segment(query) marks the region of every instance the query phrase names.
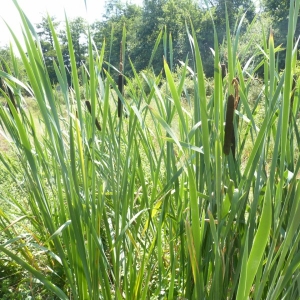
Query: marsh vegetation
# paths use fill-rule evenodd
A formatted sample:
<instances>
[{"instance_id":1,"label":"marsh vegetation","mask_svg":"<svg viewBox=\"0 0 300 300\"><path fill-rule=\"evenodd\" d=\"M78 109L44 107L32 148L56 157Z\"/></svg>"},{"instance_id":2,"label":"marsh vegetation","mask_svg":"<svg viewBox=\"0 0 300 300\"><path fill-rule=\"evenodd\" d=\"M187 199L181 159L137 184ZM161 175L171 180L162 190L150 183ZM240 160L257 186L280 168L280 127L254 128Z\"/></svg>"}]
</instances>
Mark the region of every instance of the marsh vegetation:
<instances>
[{"instance_id":1,"label":"marsh vegetation","mask_svg":"<svg viewBox=\"0 0 300 300\"><path fill-rule=\"evenodd\" d=\"M103 39L99 48L93 41L92 30L87 31L87 54L83 66L77 63L70 24L66 18L66 47L61 44L51 16L47 20L55 52L51 72L37 34L17 3L13 0L22 18L26 50L15 37L18 57L10 52L11 66L2 60L1 78L14 95L15 107L9 94L3 88L0 109L0 278L0 299L182 299L299 299L300 229L299 89L298 70L298 42L296 32L300 1L290 1L284 64L284 70L279 67L278 54L281 50L272 31L265 27L261 33L261 45L251 38L245 45L245 33L254 28L245 23L246 14L241 14L236 26L231 29L232 15L224 13L225 41L220 45L213 15L207 10L206 21L210 20L213 32L210 59L212 74L207 76L202 53L209 50L197 40L198 26L187 18L183 34L190 50L188 55L174 60L174 37L166 26L162 28L152 46L147 68L139 70L127 55L127 43L131 39L124 25L115 39L112 31L110 43ZM152 68L157 59L163 68ZM257 48L256 52L240 51L242 42L243 50ZM222 73L223 62L228 70ZM51 80L54 73L57 83Z\"/></svg>"}]
</instances>

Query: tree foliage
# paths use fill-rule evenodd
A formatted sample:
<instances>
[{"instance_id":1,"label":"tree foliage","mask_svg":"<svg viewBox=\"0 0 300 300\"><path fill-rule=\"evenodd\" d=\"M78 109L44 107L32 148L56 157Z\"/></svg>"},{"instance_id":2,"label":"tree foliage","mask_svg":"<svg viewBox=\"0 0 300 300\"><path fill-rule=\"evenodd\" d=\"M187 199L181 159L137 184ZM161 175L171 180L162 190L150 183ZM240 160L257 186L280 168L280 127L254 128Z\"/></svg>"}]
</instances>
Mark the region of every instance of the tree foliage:
<instances>
[{"instance_id":1,"label":"tree foliage","mask_svg":"<svg viewBox=\"0 0 300 300\"><path fill-rule=\"evenodd\" d=\"M287 47L286 46L286 39L288 28L288 20L290 1L288 0L263 0L263 8L265 12L269 15L272 21L272 28L274 32L274 36L275 42L278 45L282 44L283 48ZM285 65L285 50L280 52L278 58L278 63L279 69L284 69ZM299 21L296 26L297 26L295 31L299 33L300 27Z\"/></svg>"},{"instance_id":2,"label":"tree foliage","mask_svg":"<svg viewBox=\"0 0 300 300\"><path fill-rule=\"evenodd\" d=\"M119 0L107 0L105 4L106 12L101 20L97 20L89 26L97 49L101 49L105 40L105 61L118 70L120 55L120 44L124 25L127 33L126 46L126 63L124 67L125 74L131 76L132 72L129 62L130 58L138 72L147 68L157 38L162 30L166 30L168 43L172 40L173 56L169 58L169 53L164 53L162 40L156 50L151 66L157 75L162 69L164 56L174 68L179 62L191 57L190 42L186 29L186 24L192 23L196 33L197 40L201 49L204 71L208 77L212 76L214 71L213 64L213 56L210 49L214 47L213 32L213 21L216 28L220 45L224 42L226 26L226 9L228 14L228 20L231 32L233 34L241 17L245 12L245 17L242 32L245 36L245 45L240 46L245 48L248 40L257 34L253 30L259 31L261 24L258 20L249 32L248 27L257 15L267 27L265 20L272 19L276 45L283 44L284 49L287 30L289 1L273 0L263 0L259 16L258 9L254 4L253 0L211 0L206 2L208 6L195 0L184 0L180 1L170 0L144 0L142 7ZM69 22L77 68L87 61L87 46L86 36L88 25L84 18L78 17ZM41 22L36 25L46 65L51 82L55 84L57 80L53 65L56 57L51 33L47 18L43 17ZM60 28L60 41L65 63L70 72L70 66L66 31L52 15L51 19L55 29ZM284 68L284 51L279 56L279 67ZM226 63L226 44L221 49L221 57ZM247 30L251 35L246 34ZM262 35L257 33L258 37Z\"/></svg>"},{"instance_id":3,"label":"tree foliage","mask_svg":"<svg viewBox=\"0 0 300 300\"><path fill-rule=\"evenodd\" d=\"M270 14L276 21L280 22L287 18L289 9L290 1L288 0L263 0L263 6L264 10Z\"/></svg>"},{"instance_id":4,"label":"tree foliage","mask_svg":"<svg viewBox=\"0 0 300 300\"><path fill-rule=\"evenodd\" d=\"M120 59L120 43L122 39L122 34L124 25L128 33L126 43L126 57L135 60L136 56L136 50L138 46L139 42L137 36L137 28L141 27L142 21L142 8L136 5L131 5L122 6L122 7L118 5L118 10L114 10L110 6L109 13L110 11L109 18L103 21L95 21L91 26L94 41L98 49L102 47L104 40L106 44L105 53L105 60L110 62L110 64L118 68ZM126 73L130 72L130 68L129 64L125 64L125 71ZM112 10L114 12L112 15Z\"/></svg>"},{"instance_id":5,"label":"tree foliage","mask_svg":"<svg viewBox=\"0 0 300 300\"><path fill-rule=\"evenodd\" d=\"M16 78L24 82L27 82L28 77L27 76L24 66L20 58L15 56L12 50L12 46L10 44L10 48L9 46L0 47L0 70L8 73L12 75ZM3 87L0 79L0 88L3 89Z\"/></svg>"},{"instance_id":6,"label":"tree foliage","mask_svg":"<svg viewBox=\"0 0 300 300\"><path fill-rule=\"evenodd\" d=\"M39 35L40 39L40 43L44 56L44 61L49 74L50 80L52 83L56 83L57 81L53 63L56 61L56 53L54 49L54 43L50 27L48 22L48 18L44 15L41 22L36 25L37 31L38 36ZM54 16L51 16L51 21L55 29L59 26L60 23L58 22Z\"/></svg>"},{"instance_id":7,"label":"tree foliage","mask_svg":"<svg viewBox=\"0 0 300 300\"><path fill-rule=\"evenodd\" d=\"M81 17L77 17L69 22L70 32L73 44L74 51L76 63L76 65L78 68L85 62L87 51L87 22ZM64 56L68 66L70 68L68 49L68 39L66 34L66 30L64 29L65 30L61 30L60 38L61 38L63 49Z\"/></svg>"}]
</instances>

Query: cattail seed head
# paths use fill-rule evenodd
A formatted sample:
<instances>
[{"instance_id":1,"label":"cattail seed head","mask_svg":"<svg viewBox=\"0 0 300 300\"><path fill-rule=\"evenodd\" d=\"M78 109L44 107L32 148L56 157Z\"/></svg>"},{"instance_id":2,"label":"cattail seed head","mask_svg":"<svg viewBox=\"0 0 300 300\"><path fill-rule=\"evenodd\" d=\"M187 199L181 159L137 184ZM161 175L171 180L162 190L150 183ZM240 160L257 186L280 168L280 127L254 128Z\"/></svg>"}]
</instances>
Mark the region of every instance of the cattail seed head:
<instances>
[{"instance_id":1,"label":"cattail seed head","mask_svg":"<svg viewBox=\"0 0 300 300\"><path fill-rule=\"evenodd\" d=\"M224 143L223 147L223 151L225 155L229 155L232 141L232 136L234 133L233 123L234 109L235 99L233 95L231 95L228 97L227 106L226 117L225 132Z\"/></svg>"}]
</instances>

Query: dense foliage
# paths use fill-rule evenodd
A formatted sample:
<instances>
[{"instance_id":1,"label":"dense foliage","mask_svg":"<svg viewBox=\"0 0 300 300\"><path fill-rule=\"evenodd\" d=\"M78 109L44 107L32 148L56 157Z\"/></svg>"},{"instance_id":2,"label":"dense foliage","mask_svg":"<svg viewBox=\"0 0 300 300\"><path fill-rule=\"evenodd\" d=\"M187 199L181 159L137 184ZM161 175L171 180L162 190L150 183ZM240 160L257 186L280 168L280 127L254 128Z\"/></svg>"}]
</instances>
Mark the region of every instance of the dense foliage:
<instances>
[{"instance_id":1,"label":"dense foliage","mask_svg":"<svg viewBox=\"0 0 300 300\"><path fill-rule=\"evenodd\" d=\"M242 33L247 32L247 27L252 27L252 31L244 37L245 41L252 38L257 39L258 44L262 44L261 26L265 26L266 30L270 25L274 30L277 45L282 44L282 50L279 54L279 68L284 69L286 33L288 22L287 18L289 5L288 1L281 1L277 0L260 2L255 5L253 1L243 0L232 1L218 0L209 1L206 5L204 0L201 5L196 0L184 0L180 1L170 0L152 0L144 1L142 7L132 4L114 0L106 1L106 14L90 25L90 33L98 49L100 50L105 40L106 46L104 59L114 66L118 65L120 49L120 41L124 24L127 30L126 59L130 59L134 63L137 73L148 68L149 62L156 39L160 32L165 28L172 34L173 45L171 65L178 65L180 60L184 60L192 55L186 30L186 22L191 21L194 25L198 43L202 45L203 67L207 77L213 76L213 56L210 50L213 46L213 21L215 25L219 43L224 44L226 33L226 23L225 12L227 7L229 24L231 31L237 26L236 22L246 11L244 25L241 29ZM55 74L53 63L56 59L56 53L47 17L43 17L41 22L36 25L47 69L52 83L56 84L58 80ZM88 59L87 45L88 25L82 18L78 17L70 21L71 34L74 41L74 50L77 68L87 63ZM61 23L51 16L54 28L60 28L59 40L70 80L70 64L68 52L66 32ZM168 54L163 52L163 45L159 45L156 55L153 59L151 66L157 75L163 67L163 55ZM227 64L226 44L220 49L221 60ZM125 64L125 74L132 76L131 64ZM254 49L248 49L248 57ZM263 70L258 73L262 74Z\"/></svg>"},{"instance_id":2,"label":"dense foliage","mask_svg":"<svg viewBox=\"0 0 300 300\"><path fill-rule=\"evenodd\" d=\"M173 39L172 64L178 65L180 60L185 60L188 55L191 60L192 55L186 30L186 23L191 21L194 25L198 42L203 46L203 54L204 71L208 77L213 75L213 56L209 48L213 48L213 20L215 24L219 40L222 44L225 36L225 2L228 8L230 29L233 30L236 20L240 19L243 12L247 10L246 21L249 25L254 19L254 5L252 1L211 1L206 5L199 6L198 2L194 0L184 0L180 1L170 0L149 0L144 2L142 7L120 1L111 0L106 2L106 14L99 20L90 25L92 37L98 49L100 50L105 40L106 45L105 52L105 60L116 66L118 65L120 49L120 41L124 24L127 30L126 59L131 59L138 72L149 67L149 62L156 39L160 32L166 27ZM53 63L57 62L55 49L47 18L43 17L42 21L36 25L50 80L55 85L58 81L54 69ZM88 31L86 22L80 17L70 21L70 29L74 44L74 50L77 68L88 61L87 42ZM66 33L61 24L52 15L53 28L60 28L59 41L61 45L65 63L68 71L70 71ZM163 55L167 55L163 50L163 45L159 45L151 65L157 75L163 69ZM132 76L130 64L125 65L125 74ZM113 37L111 34L113 29Z\"/></svg>"},{"instance_id":3,"label":"dense foliage","mask_svg":"<svg viewBox=\"0 0 300 300\"><path fill-rule=\"evenodd\" d=\"M83 19L66 21L66 30L60 31L54 17L42 21L36 34L16 0L13 0L22 19L26 50L15 37L20 59L8 48L11 64L2 60L0 75L3 82L0 116L0 294L3 299L132 299L300 299L300 169L299 90L300 84L297 59L298 42L295 38L300 2L291 0L286 31L285 70L279 69L277 39L264 22L251 22L253 8L248 1L231 1L231 10L227 15L218 5L224 6L224 1L211 1L209 7L199 7L192 1L144 1L144 9L114 1L108 2L106 19L88 26ZM247 13L241 14L244 5L249 5ZM241 16L236 25L232 24L235 16ZM256 75L262 70L262 78Z\"/></svg>"}]
</instances>

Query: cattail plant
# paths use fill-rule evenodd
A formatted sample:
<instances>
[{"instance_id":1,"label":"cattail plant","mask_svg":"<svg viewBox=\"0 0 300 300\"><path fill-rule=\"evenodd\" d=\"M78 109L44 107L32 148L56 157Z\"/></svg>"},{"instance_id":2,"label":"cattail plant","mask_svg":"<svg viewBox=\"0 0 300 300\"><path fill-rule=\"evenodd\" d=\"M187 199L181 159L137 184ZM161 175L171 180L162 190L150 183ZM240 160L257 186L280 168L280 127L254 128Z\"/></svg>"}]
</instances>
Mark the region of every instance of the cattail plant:
<instances>
[{"instance_id":1,"label":"cattail plant","mask_svg":"<svg viewBox=\"0 0 300 300\"><path fill-rule=\"evenodd\" d=\"M32 25L15 0L13 0L21 16L26 48L22 47L17 37L12 33L17 48L26 70L33 99L37 108L35 115L20 106L17 114L12 104L13 119L8 111L0 105L0 124L14 146L15 152L9 159L0 151L0 163L13 182L12 189L3 196L0 189L0 259L12 261L21 268L25 283L29 273L34 280L27 284L32 297L47 295L61 299L237 299L299 299L300 231L300 208L299 153L289 150L293 144L300 148L299 128L294 117L289 123L292 81L297 45L293 43L300 2L291 0L286 55L286 70L280 74L277 69L273 35L268 41L264 32L264 41L256 58L258 67L264 65L263 96L254 100L255 106L247 100L256 69L250 70L239 50L239 39L244 18L237 25L237 30L232 33L226 16L227 76L220 62L220 50L215 26L214 51L213 92L208 98L201 54L203 50L198 43L197 32L190 23L186 27L193 55L183 63L177 74L173 73L172 37L165 28L159 34L150 59L151 63L161 45L164 51L165 90L160 87L161 75L151 74L151 67L140 75L131 61L132 78L126 78L126 91L130 97L128 121L121 122L124 99L124 60L126 37L124 28L121 44L119 74L117 83L105 65L105 43L96 55L90 33L88 37L89 60L85 80L85 87L90 100L84 103L94 119L96 102L102 104L97 114L101 121L101 128L95 117L95 126L86 126L80 94L80 85L69 24L66 17L66 27L71 68L72 88L69 85L61 47L51 19L48 18L57 56L56 72L63 95L63 103L56 101L40 49L36 47L36 36ZM182 100L188 75L193 81L195 91L189 107ZM13 81L20 89L27 86L1 70L1 77ZM256 114L265 108L263 120L258 120ZM293 110L299 102L299 94L295 93ZM234 134L239 136L232 150L232 139ZM22 191L22 197L15 197L13 190ZM11 209L4 210L2 204L11 203ZM42 128L41 133L37 134L36 123ZM231 151L236 161L232 165ZM294 137L288 146L288 137ZM233 79L239 77L239 84ZM237 107L240 113L235 117Z\"/></svg>"}]
</instances>

